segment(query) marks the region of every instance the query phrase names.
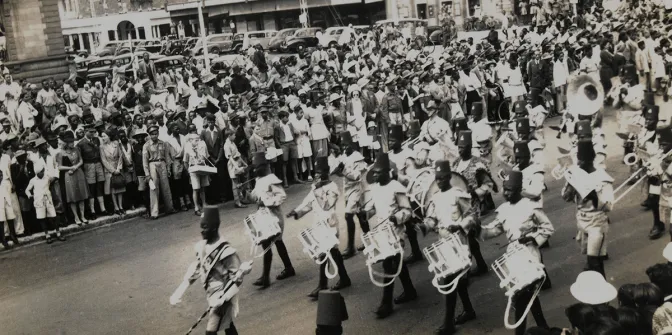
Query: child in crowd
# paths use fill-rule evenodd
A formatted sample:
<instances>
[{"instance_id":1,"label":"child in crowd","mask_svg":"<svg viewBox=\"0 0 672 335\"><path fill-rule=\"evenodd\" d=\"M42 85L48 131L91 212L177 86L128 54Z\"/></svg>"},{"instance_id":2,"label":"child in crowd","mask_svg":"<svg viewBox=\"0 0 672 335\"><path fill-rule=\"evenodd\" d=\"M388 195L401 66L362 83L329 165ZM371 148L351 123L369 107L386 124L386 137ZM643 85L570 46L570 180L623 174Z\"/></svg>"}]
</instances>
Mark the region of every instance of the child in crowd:
<instances>
[{"instance_id":1,"label":"child in crowd","mask_svg":"<svg viewBox=\"0 0 672 335\"><path fill-rule=\"evenodd\" d=\"M45 168L43 164L38 162L34 164L34 169L36 176L31 179L26 189L25 193L28 198L33 200L33 204L35 209L37 219L45 232L46 241L49 245L53 242L53 238L50 228L55 228L56 234L56 238L60 241L66 241L65 237L62 236L59 228L55 221L56 213L49 187L50 185L50 178L45 176Z\"/></svg>"}]
</instances>

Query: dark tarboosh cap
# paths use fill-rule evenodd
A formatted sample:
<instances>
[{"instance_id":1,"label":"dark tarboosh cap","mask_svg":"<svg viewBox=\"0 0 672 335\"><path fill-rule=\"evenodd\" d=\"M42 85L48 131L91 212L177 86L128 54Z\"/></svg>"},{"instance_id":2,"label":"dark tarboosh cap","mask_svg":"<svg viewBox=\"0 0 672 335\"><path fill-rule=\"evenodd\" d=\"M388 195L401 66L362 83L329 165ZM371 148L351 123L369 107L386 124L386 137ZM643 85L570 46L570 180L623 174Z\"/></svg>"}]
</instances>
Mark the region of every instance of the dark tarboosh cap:
<instances>
[{"instance_id":1,"label":"dark tarboosh cap","mask_svg":"<svg viewBox=\"0 0 672 335\"><path fill-rule=\"evenodd\" d=\"M219 228L220 224L221 220L220 222L219 210L217 206L208 205L203 208L203 215L201 219L201 223L206 223L207 226L213 228Z\"/></svg>"},{"instance_id":2,"label":"dark tarboosh cap","mask_svg":"<svg viewBox=\"0 0 672 335\"><path fill-rule=\"evenodd\" d=\"M341 326L342 322L347 320L349 318L345 301L338 291L323 290L319 292L316 322L317 326Z\"/></svg>"},{"instance_id":3,"label":"dark tarboosh cap","mask_svg":"<svg viewBox=\"0 0 672 335\"><path fill-rule=\"evenodd\" d=\"M458 143L458 147L468 147L472 146L472 132L468 130L463 130L459 132Z\"/></svg>"},{"instance_id":4,"label":"dark tarboosh cap","mask_svg":"<svg viewBox=\"0 0 672 335\"><path fill-rule=\"evenodd\" d=\"M527 141L518 141L514 143L514 149L513 147L515 157L531 157L529 148L528 143Z\"/></svg>"},{"instance_id":5,"label":"dark tarboosh cap","mask_svg":"<svg viewBox=\"0 0 672 335\"><path fill-rule=\"evenodd\" d=\"M435 162L435 176L438 177L444 177L451 174L451 166L449 161L447 160L440 160Z\"/></svg>"},{"instance_id":6,"label":"dark tarboosh cap","mask_svg":"<svg viewBox=\"0 0 672 335\"><path fill-rule=\"evenodd\" d=\"M523 175L521 171L517 170L512 170L509 174L507 179L504 184L508 187L513 188L518 188L518 189L522 188L523 179Z\"/></svg>"},{"instance_id":7,"label":"dark tarboosh cap","mask_svg":"<svg viewBox=\"0 0 672 335\"><path fill-rule=\"evenodd\" d=\"M592 140L580 140L577 144L577 158L580 160L588 160L592 161L595 157L595 153Z\"/></svg>"}]
</instances>

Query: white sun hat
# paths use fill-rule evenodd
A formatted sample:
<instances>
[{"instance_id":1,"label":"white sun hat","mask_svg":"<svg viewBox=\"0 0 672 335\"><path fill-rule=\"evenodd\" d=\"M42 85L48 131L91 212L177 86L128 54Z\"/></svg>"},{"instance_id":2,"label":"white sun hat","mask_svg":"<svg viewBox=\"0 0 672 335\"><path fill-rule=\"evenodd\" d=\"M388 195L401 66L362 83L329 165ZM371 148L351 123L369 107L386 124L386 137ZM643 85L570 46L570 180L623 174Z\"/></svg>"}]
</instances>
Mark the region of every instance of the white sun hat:
<instances>
[{"instance_id":1,"label":"white sun hat","mask_svg":"<svg viewBox=\"0 0 672 335\"><path fill-rule=\"evenodd\" d=\"M584 271L578 275L575 283L570 286L570 291L574 298L580 301L580 302L592 305L597 305L607 303L613 300L617 297L617 290L613 285L607 282L601 274L595 271Z\"/></svg>"}]
</instances>

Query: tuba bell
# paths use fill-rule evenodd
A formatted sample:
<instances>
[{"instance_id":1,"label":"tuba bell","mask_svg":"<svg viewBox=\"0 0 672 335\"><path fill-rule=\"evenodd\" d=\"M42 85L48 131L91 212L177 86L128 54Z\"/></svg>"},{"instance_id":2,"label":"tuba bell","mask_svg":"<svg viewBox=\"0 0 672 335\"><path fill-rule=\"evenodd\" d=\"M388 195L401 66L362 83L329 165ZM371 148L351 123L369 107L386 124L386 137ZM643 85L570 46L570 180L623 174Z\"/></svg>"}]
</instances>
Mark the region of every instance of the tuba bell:
<instances>
[{"instance_id":1,"label":"tuba bell","mask_svg":"<svg viewBox=\"0 0 672 335\"><path fill-rule=\"evenodd\" d=\"M625 165L628 166L632 166L637 164L639 160L639 158L637 154L633 152L634 153L629 153L626 155L625 155L623 160Z\"/></svg>"},{"instance_id":2,"label":"tuba bell","mask_svg":"<svg viewBox=\"0 0 672 335\"><path fill-rule=\"evenodd\" d=\"M598 82L594 76L585 74L578 76L568 84L567 96L572 105L580 109L580 114L587 115L593 115L602 108L604 101L604 92L601 83Z\"/></svg>"}]
</instances>

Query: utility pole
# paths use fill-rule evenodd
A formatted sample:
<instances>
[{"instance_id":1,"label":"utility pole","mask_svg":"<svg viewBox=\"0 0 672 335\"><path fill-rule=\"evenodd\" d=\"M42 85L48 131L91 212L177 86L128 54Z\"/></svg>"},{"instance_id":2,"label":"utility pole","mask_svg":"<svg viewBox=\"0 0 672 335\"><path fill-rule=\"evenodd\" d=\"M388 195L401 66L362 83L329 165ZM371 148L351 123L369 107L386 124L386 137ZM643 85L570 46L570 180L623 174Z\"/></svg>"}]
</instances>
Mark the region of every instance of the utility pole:
<instances>
[{"instance_id":1,"label":"utility pole","mask_svg":"<svg viewBox=\"0 0 672 335\"><path fill-rule=\"evenodd\" d=\"M204 68L209 72L210 66L208 51L206 37L207 37L203 15L202 8L205 4L205 0L203 0L198 2L198 8L199 22L201 33L201 37L203 50L204 64Z\"/></svg>"}]
</instances>

